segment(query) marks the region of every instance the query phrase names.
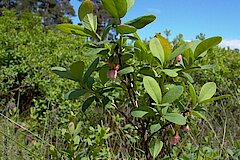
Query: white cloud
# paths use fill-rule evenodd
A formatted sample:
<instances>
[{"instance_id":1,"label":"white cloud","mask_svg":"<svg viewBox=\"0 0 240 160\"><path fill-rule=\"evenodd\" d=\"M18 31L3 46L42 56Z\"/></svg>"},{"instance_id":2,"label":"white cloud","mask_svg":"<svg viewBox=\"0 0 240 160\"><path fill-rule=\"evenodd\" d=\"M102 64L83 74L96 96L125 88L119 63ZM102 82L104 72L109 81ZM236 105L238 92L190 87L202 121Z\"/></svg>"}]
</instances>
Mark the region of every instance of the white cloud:
<instances>
[{"instance_id":1,"label":"white cloud","mask_svg":"<svg viewBox=\"0 0 240 160\"><path fill-rule=\"evenodd\" d=\"M149 12L160 13L160 10L155 8L147 8L147 9Z\"/></svg>"},{"instance_id":2,"label":"white cloud","mask_svg":"<svg viewBox=\"0 0 240 160\"><path fill-rule=\"evenodd\" d=\"M240 49L240 39L234 39L230 40L222 40L222 41L219 45L219 46L224 47L230 47L231 49L235 49L236 48Z\"/></svg>"}]
</instances>

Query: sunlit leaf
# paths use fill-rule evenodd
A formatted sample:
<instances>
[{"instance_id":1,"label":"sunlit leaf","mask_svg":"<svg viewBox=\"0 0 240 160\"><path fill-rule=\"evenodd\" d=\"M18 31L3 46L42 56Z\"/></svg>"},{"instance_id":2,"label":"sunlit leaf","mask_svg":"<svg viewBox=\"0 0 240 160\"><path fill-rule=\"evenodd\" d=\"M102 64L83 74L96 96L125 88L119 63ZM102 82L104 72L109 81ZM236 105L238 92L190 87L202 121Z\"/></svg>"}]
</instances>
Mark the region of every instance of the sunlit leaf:
<instances>
[{"instance_id":1,"label":"sunlit leaf","mask_svg":"<svg viewBox=\"0 0 240 160\"><path fill-rule=\"evenodd\" d=\"M222 41L222 37L216 36L217 37L212 37L204 40L200 43L198 45L195 50L194 55L194 56L196 59L199 55L213 47L217 45Z\"/></svg>"},{"instance_id":2,"label":"sunlit leaf","mask_svg":"<svg viewBox=\"0 0 240 160\"><path fill-rule=\"evenodd\" d=\"M124 17L129 7L130 8L132 4L132 1L129 1L129 4L127 0L102 0L102 3L104 7L108 12L109 13L114 17L116 18L120 18Z\"/></svg>"},{"instance_id":3,"label":"sunlit leaf","mask_svg":"<svg viewBox=\"0 0 240 160\"><path fill-rule=\"evenodd\" d=\"M119 25L116 27L116 31L121 34L128 34L136 32L138 30L134 27L129 25Z\"/></svg>"},{"instance_id":4,"label":"sunlit leaf","mask_svg":"<svg viewBox=\"0 0 240 160\"><path fill-rule=\"evenodd\" d=\"M192 100L193 105L196 105L197 101L197 96L195 90L193 86L190 82L187 82L189 86L189 90Z\"/></svg>"},{"instance_id":5,"label":"sunlit leaf","mask_svg":"<svg viewBox=\"0 0 240 160\"><path fill-rule=\"evenodd\" d=\"M138 29L140 29L144 27L155 20L156 18L156 16L152 15L146 15L139 17L135 19L125 22L124 24L128 25L133 26Z\"/></svg>"},{"instance_id":6,"label":"sunlit leaf","mask_svg":"<svg viewBox=\"0 0 240 160\"><path fill-rule=\"evenodd\" d=\"M164 51L160 42L157 38L152 38L149 43L149 45L151 52L153 56L159 59L162 65L164 64Z\"/></svg>"},{"instance_id":7,"label":"sunlit leaf","mask_svg":"<svg viewBox=\"0 0 240 160\"><path fill-rule=\"evenodd\" d=\"M155 103L160 104L162 100L162 95L160 87L157 82L154 78L148 76L144 76L143 81L144 86L147 92L150 96L155 102Z\"/></svg>"},{"instance_id":8,"label":"sunlit leaf","mask_svg":"<svg viewBox=\"0 0 240 160\"><path fill-rule=\"evenodd\" d=\"M208 82L202 86L198 99L199 103L200 103L208 99L209 99L215 94L216 90L216 84L213 82Z\"/></svg>"},{"instance_id":9,"label":"sunlit leaf","mask_svg":"<svg viewBox=\"0 0 240 160\"><path fill-rule=\"evenodd\" d=\"M158 33L156 33L156 39L157 37L160 42L163 48L164 52L165 61L169 61L170 57L172 51L170 42L160 34Z\"/></svg>"}]
</instances>

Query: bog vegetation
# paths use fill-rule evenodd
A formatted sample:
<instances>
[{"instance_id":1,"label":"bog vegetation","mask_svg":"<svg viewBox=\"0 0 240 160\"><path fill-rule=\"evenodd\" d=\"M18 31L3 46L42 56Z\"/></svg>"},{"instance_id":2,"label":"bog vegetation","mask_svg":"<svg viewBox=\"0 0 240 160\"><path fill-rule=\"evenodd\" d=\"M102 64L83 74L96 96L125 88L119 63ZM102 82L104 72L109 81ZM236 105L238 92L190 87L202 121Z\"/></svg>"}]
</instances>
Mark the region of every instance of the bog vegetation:
<instances>
[{"instance_id":1,"label":"bog vegetation","mask_svg":"<svg viewBox=\"0 0 240 160\"><path fill-rule=\"evenodd\" d=\"M134 0L102 0L102 6L111 17L111 21L105 26L99 26L99 16L95 16L94 5L90 0L84 0L81 5L78 12L82 25L75 25L67 23L46 29L42 23L42 17L30 12L23 12L16 14L16 10L1 9L0 24L0 125L0 158L6 159L129 159L240 159L240 121L240 108L240 56L239 51L217 47L222 38L218 36L208 38L202 37L191 42L185 42L180 35L172 42L157 32L150 40L143 40L138 36L137 31L154 21L156 17L152 15L141 15L137 18L124 23L120 20L134 4Z\"/></svg>"}]
</instances>

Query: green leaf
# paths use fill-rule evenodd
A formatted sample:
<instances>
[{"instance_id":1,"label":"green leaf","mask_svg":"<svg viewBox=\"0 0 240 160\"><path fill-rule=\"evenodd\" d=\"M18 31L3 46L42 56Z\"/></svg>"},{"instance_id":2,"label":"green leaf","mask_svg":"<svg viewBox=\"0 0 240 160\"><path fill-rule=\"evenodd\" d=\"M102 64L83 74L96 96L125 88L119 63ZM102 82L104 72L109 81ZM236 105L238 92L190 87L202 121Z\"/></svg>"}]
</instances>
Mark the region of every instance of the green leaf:
<instances>
[{"instance_id":1,"label":"green leaf","mask_svg":"<svg viewBox=\"0 0 240 160\"><path fill-rule=\"evenodd\" d=\"M64 97L64 98L72 100L75 99L79 98L79 97L84 95L87 91L84 89L77 89L73 90L67 93Z\"/></svg>"},{"instance_id":2,"label":"green leaf","mask_svg":"<svg viewBox=\"0 0 240 160\"><path fill-rule=\"evenodd\" d=\"M133 55L129 53L126 53L121 56L121 61L124 63L129 60L133 58Z\"/></svg>"},{"instance_id":3,"label":"green leaf","mask_svg":"<svg viewBox=\"0 0 240 160\"><path fill-rule=\"evenodd\" d=\"M144 75L147 76L154 77L155 75L154 70L153 72L152 68L148 67L144 67L140 69L139 73Z\"/></svg>"},{"instance_id":4,"label":"green leaf","mask_svg":"<svg viewBox=\"0 0 240 160\"><path fill-rule=\"evenodd\" d=\"M192 110L193 117L194 116L198 118L200 118L208 122L207 118L202 114L200 112Z\"/></svg>"},{"instance_id":5,"label":"green leaf","mask_svg":"<svg viewBox=\"0 0 240 160\"><path fill-rule=\"evenodd\" d=\"M112 29L113 25L108 25L104 30L102 34L102 40L106 40L107 37L110 30Z\"/></svg>"},{"instance_id":6,"label":"green leaf","mask_svg":"<svg viewBox=\"0 0 240 160\"><path fill-rule=\"evenodd\" d=\"M129 3L127 3L127 0L102 0L102 3L104 7L108 12L111 15L116 18L120 18L124 17L128 9L128 6L129 8L132 4L132 1L129 1Z\"/></svg>"},{"instance_id":7,"label":"green leaf","mask_svg":"<svg viewBox=\"0 0 240 160\"><path fill-rule=\"evenodd\" d=\"M93 97L89 97L86 101L85 99L85 102L83 103L82 110L84 113L88 107L89 109L89 107L95 99L95 96L91 96Z\"/></svg>"},{"instance_id":8,"label":"green leaf","mask_svg":"<svg viewBox=\"0 0 240 160\"><path fill-rule=\"evenodd\" d=\"M132 26L138 29L140 29L144 27L155 20L156 18L156 16L152 15L145 15L140 17L139 17L135 19L125 22L124 24Z\"/></svg>"},{"instance_id":9,"label":"green leaf","mask_svg":"<svg viewBox=\"0 0 240 160\"><path fill-rule=\"evenodd\" d=\"M73 139L74 144L77 145L80 143L80 136L78 135L76 135Z\"/></svg>"},{"instance_id":10,"label":"green leaf","mask_svg":"<svg viewBox=\"0 0 240 160\"><path fill-rule=\"evenodd\" d=\"M163 48L164 52L165 61L169 61L171 53L172 52L171 45L167 39L162 36L160 35L162 34L156 33L156 39L157 37L160 42Z\"/></svg>"},{"instance_id":11,"label":"green leaf","mask_svg":"<svg viewBox=\"0 0 240 160\"><path fill-rule=\"evenodd\" d=\"M157 157L162 149L163 145L163 142L157 139L153 139L150 143L149 149L151 154L154 160L156 157Z\"/></svg>"},{"instance_id":12,"label":"green leaf","mask_svg":"<svg viewBox=\"0 0 240 160\"><path fill-rule=\"evenodd\" d=\"M62 67L52 67L51 70L56 74L63 78L65 78L78 82L79 81L77 77L76 79L75 75L74 77L71 72Z\"/></svg>"},{"instance_id":13,"label":"green leaf","mask_svg":"<svg viewBox=\"0 0 240 160\"><path fill-rule=\"evenodd\" d=\"M124 75L122 74L126 74L134 72L134 68L131 66L124 68L118 71L120 72L117 73Z\"/></svg>"},{"instance_id":14,"label":"green leaf","mask_svg":"<svg viewBox=\"0 0 240 160\"><path fill-rule=\"evenodd\" d=\"M200 43L198 45L195 50L194 55L195 58L199 57L199 55L213 47L219 44L222 40L222 38L218 36L214 37L212 37L204 40Z\"/></svg>"},{"instance_id":15,"label":"green leaf","mask_svg":"<svg viewBox=\"0 0 240 160\"><path fill-rule=\"evenodd\" d=\"M184 88L181 86L173 86L175 87L171 87L169 90L163 97L162 103L170 103L168 104L172 103L182 95Z\"/></svg>"},{"instance_id":16,"label":"green leaf","mask_svg":"<svg viewBox=\"0 0 240 160\"><path fill-rule=\"evenodd\" d=\"M127 11L134 5L135 1L136 0L127 0Z\"/></svg>"},{"instance_id":17,"label":"green leaf","mask_svg":"<svg viewBox=\"0 0 240 160\"><path fill-rule=\"evenodd\" d=\"M82 20L83 22L84 17L88 14L94 13L93 12L94 8L94 4L90 1L92 0L84 0L81 4L78 10L78 16L81 22Z\"/></svg>"},{"instance_id":18,"label":"green leaf","mask_svg":"<svg viewBox=\"0 0 240 160\"><path fill-rule=\"evenodd\" d=\"M131 115L134 117L141 118L147 114L149 113L147 111L139 110L135 110L131 112Z\"/></svg>"},{"instance_id":19,"label":"green leaf","mask_svg":"<svg viewBox=\"0 0 240 160\"><path fill-rule=\"evenodd\" d=\"M229 95L223 95L215 97L205 100L199 103L206 103L214 101L221 99L227 98L232 96L228 94Z\"/></svg>"},{"instance_id":20,"label":"green leaf","mask_svg":"<svg viewBox=\"0 0 240 160\"><path fill-rule=\"evenodd\" d=\"M171 77L177 77L178 75L178 74L175 70L169 69L163 69L162 71L167 75Z\"/></svg>"},{"instance_id":21,"label":"green leaf","mask_svg":"<svg viewBox=\"0 0 240 160\"><path fill-rule=\"evenodd\" d=\"M152 134L158 131L161 127L162 126L158 123L156 124L154 124L150 126L150 133Z\"/></svg>"},{"instance_id":22,"label":"green leaf","mask_svg":"<svg viewBox=\"0 0 240 160\"><path fill-rule=\"evenodd\" d=\"M89 89L93 89L92 88L94 82L94 78L93 77L89 77L87 81L86 80L86 85Z\"/></svg>"},{"instance_id":23,"label":"green leaf","mask_svg":"<svg viewBox=\"0 0 240 160\"><path fill-rule=\"evenodd\" d=\"M162 95L161 90L156 80L153 78L149 76L144 76L143 81L144 86L147 92L150 96L155 102L155 103L160 104L162 100Z\"/></svg>"},{"instance_id":24,"label":"green leaf","mask_svg":"<svg viewBox=\"0 0 240 160\"><path fill-rule=\"evenodd\" d=\"M190 82L187 82L189 86L189 90L192 100L193 105L195 106L197 102L197 96L195 90L193 86Z\"/></svg>"},{"instance_id":25,"label":"green leaf","mask_svg":"<svg viewBox=\"0 0 240 160\"><path fill-rule=\"evenodd\" d=\"M82 123L84 122L80 121L79 121L75 129L74 134L75 135L79 134L82 128Z\"/></svg>"},{"instance_id":26,"label":"green leaf","mask_svg":"<svg viewBox=\"0 0 240 160\"><path fill-rule=\"evenodd\" d=\"M205 65L199 67L202 69L211 69L216 67L216 64L212 64L214 65Z\"/></svg>"},{"instance_id":27,"label":"green leaf","mask_svg":"<svg viewBox=\"0 0 240 160\"><path fill-rule=\"evenodd\" d=\"M186 123L186 118L181 115L182 114L176 113L165 113L167 114L163 115L165 119L173 123L180 125L185 125Z\"/></svg>"},{"instance_id":28,"label":"green leaf","mask_svg":"<svg viewBox=\"0 0 240 160\"><path fill-rule=\"evenodd\" d=\"M60 24L56 26L57 29L63 32L68 33L79 35L84 36L92 36L90 31L88 31L83 27L78 25L68 24Z\"/></svg>"},{"instance_id":29,"label":"green leaf","mask_svg":"<svg viewBox=\"0 0 240 160\"><path fill-rule=\"evenodd\" d=\"M91 12L91 14L87 14L84 18L82 22L85 27L89 30L95 32L96 32L97 28L97 16L92 14Z\"/></svg>"},{"instance_id":30,"label":"green leaf","mask_svg":"<svg viewBox=\"0 0 240 160\"><path fill-rule=\"evenodd\" d=\"M84 62L80 61L74 63L70 66L70 70L73 76L76 77L80 82L82 79L82 77L85 66Z\"/></svg>"},{"instance_id":31,"label":"green leaf","mask_svg":"<svg viewBox=\"0 0 240 160\"><path fill-rule=\"evenodd\" d=\"M89 51L87 55L90 56L95 56L96 54L100 54L104 52L108 52L110 50L106 48L94 48L96 49L92 49L90 52Z\"/></svg>"},{"instance_id":32,"label":"green leaf","mask_svg":"<svg viewBox=\"0 0 240 160\"><path fill-rule=\"evenodd\" d=\"M107 77L107 74L108 70L109 70L107 66L105 66L101 67L101 69L99 71L99 77L103 85L104 84L110 79Z\"/></svg>"},{"instance_id":33,"label":"green leaf","mask_svg":"<svg viewBox=\"0 0 240 160\"><path fill-rule=\"evenodd\" d=\"M136 32L138 30L134 27L129 25L119 25L116 27L116 31L121 34L128 34Z\"/></svg>"},{"instance_id":34,"label":"green leaf","mask_svg":"<svg viewBox=\"0 0 240 160\"><path fill-rule=\"evenodd\" d=\"M216 84L213 82L208 82L202 86L198 99L199 103L200 103L208 99L209 99L215 94L216 90Z\"/></svg>"},{"instance_id":35,"label":"green leaf","mask_svg":"<svg viewBox=\"0 0 240 160\"><path fill-rule=\"evenodd\" d=\"M174 58L183 53L188 49L190 48L188 47L190 47L188 43L185 43L181 45L176 49L174 50L170 56L170 60L174 59Z\"/></svg>"},{"instance_id":36,"label":"green leaf","mask_svg":"<svg viewBox=\"0 0 240 160\"><path fill-rule=\"evenodd\" d=\"M94 71L95 71L99 62L99 58L96 58L92 63L88 69L85 73L83 79L84 84L88 79L92 73Z\"/></svg>"},{"instance_id":37,"label":"green leaf","mask_svg":"<svg viewBox=\"0 0 240 160\"><path fill-rule=\"evenodd\" d=\"M164 51L160 42L157 38L152 38L150 41L149 45L151 52L153 56L159 59L162 65L164 64Z\"/></svg>"},{"instance_id":38,"label":"green leaf","mask_svg":"<svg viewBox=\"0 0 240 160\"><path fill-rule=\"evenodd\" d=\"M182 72L183 76L189 80L187 81L191 81L189 82L194 83L194 81L191 75L185 72Z\"/></svg>"}]
</instances>

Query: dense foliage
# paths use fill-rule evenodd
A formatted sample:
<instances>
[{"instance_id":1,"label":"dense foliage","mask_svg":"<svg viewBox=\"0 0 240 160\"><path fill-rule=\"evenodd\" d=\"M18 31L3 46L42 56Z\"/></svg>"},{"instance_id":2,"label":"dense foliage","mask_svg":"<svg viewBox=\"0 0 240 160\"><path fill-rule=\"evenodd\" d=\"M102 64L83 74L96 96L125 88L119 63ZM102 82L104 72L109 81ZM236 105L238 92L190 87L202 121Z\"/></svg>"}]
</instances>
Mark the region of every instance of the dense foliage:
<instances>
[{"instance_id":1,"label":"dense foliage","mask_svg":"<svg viewBox=\"0 0 240 160\"><path fill-rule=\"evenodd\" d=\"M152 103L156 100L149 90L145 91L146 84L142 84L143 79L147 80L153 78L159 81L162 75L166 75L165 83L177 85L165 87L175 87L187 89L190 84L185 81L184 77L171 77L172 72L168 70L161 73L157 66L161 64L152 57L144 61L136 50L133 57L131 50L132 44L125 43L121 46L125 48L123 55L124 65L119 63L115 53L117 45L113 45L112 41L108 46L96 41L88 42L82 37L58 33L56 30L49 30L44 34L40 17L26 12L19 17L14 16L16 12L5 10L0 18L0 45L0 107L1 111L0 144L0 156L4 159L61 159L85 159L146 159L148 149L144 148L144 138L138 131L151 126L146 132L156 133L150 138L154 138L150 145L150 155L173 159L178 157L182 159L215 159L219 158L238 159L240 155L239 128L239 120L240 72L240 54L229 50L217 48L211 49L205 57L195 62L196 66L203 65L202 70L191 69L187 72L193 76L186 80L191 81L198 94L204 84L209 81L217 83L217 91L215 96L230 94L230 98L215 101L198 107L199 115L189 116L187 120L190 131L173 123L185 123L165 116L165 121L159 121L158 117L148 116L150 110L133 110L132 106L137 105L128 97L129 89L124 80L130 80L134 85L133 91L138 91L137 98L139 107L145 104L158 108ZM94 77L94 82L89 79L84 87L93 89L83 97L79 97L79 92L68 92L72 89L77 89L84 86L66 79L62 79L51 72L51 67L57 74L60 69L62 74L66 71L58 66L62 66L69 70L75 67L70 64L83 65L88 69L94 57L101 61L89 77ZM185 92L173 100L163 96L164 102L178 100L169 106L169 116L172 112L178 117L183 117L176 113L184 112L179 106L185 107L190 104L192 100L189 92ZM120 64L117 77L109 77L116 80L109 80L106 75L111 69L116 70L115 64ZM97 92L103 92L109 90L103 94L111 100L105 103L101 97L92 99L91 95L97 97ZM175 130L179 130L180 140L176 145L171 142ZM146 46L146 50L151 50L151 43L158 42L154 39L140 45ZM135 48L139 48L138 39L129 36L135 43ZM87 69L77 72L86 77ZM164 143L163 149L158 156L158 152L160 144ZM91 105L84 100L88 99L96 102ZM159 74L159 77L155 77L150 69ZM175 45L180 46L182 42L174 41ZM177 63L179 68L186 64ZM93 36L93 39L99 40L99 36ZM118 27L120 32L127 29ZM102 47L97 51L93 51L98 46ZM100 59L97 58L97 53L101 53ZM162 94L168 93L167 88ZM154 60L151 65L147 62ZM72 101L64 98L76 99ZM214 66L205 66L210 63ZM160 107L167 104L161 103ZM158 128L160 124L163 129Z\"/></svg>"}]
</instances>

